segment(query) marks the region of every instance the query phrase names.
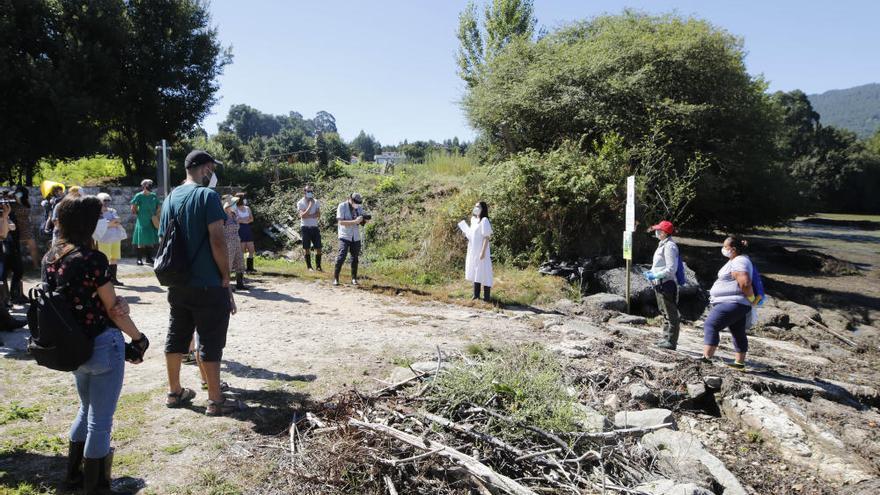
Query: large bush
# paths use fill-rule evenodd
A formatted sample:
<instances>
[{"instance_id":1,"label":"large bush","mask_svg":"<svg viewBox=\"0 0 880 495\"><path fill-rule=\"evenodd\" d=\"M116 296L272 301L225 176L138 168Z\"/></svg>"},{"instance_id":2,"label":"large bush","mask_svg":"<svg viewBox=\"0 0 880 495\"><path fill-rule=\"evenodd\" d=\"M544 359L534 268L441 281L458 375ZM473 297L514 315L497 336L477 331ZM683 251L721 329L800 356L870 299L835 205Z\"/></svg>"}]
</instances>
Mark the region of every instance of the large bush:
<instances>
[{"instance_id":1,"label":"large bush","mask_svg":"<svg viewBox=\"0 0 880 495\"><path fill-rule=\"evenodd\" d=\"M521 262L534 262L553 255L569 256L584 252L618 252L624 227L625 179L632 172L630 151L625 147L622 138L616 135L610 135L586 152L575 142L565 141L556 149L544 153L536 151L523 152L498 165L492 182L486 192L490 205L490 212L493 222L496 252L500 255Z\"/></svg>"},{"instance_id":2,"label":"large bush","mask_svg":"<svg viewBox=\"0 0 880 495\"><path fill-rule=\"evenodd\" d=\"M464 105L471 124L481 131L490 148L486 156L509 155L529 151L548 152L567 140L602 144L605 135L619 134L623 147L633 150L633 161L658 128L662 130L664 160L674 171L673 176L686 177L697 159L701 163L699 180L694 181L690 225L705 228L735 229L776 222L788 217L790 204L775 200L784 181L775 165L775 135L780 116L765 92L765 82L746 73L742 40L705 21L668 15L656 17L626 12L564 27L540 39L516 38L485 64L476 83L465 94ZM665 216L666 211L653 211L648 215ZM568 224L573 229L584 224Z\"/></svg>"}]
</instances>

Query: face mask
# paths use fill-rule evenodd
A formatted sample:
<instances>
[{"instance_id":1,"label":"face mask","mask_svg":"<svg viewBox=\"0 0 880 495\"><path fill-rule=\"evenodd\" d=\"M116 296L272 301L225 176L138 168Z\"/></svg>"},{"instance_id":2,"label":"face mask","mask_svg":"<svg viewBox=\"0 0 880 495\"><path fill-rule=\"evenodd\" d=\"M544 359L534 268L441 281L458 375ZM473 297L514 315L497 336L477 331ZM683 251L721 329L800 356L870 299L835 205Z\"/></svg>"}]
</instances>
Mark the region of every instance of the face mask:
<instances>
[{"instance_id":1,"label":"face mask","mask_svg":"<svg viewBox=\"0 0 880 495\"><path fill-rule=\"evenodd\" d=\"M662 238L659 230L655 230L655 237L658 239L662 240Z\"/></svg>"},{"instance_id":2,"label":"face mask","mask_svg":"<svg viewBox=\"0 0 880 495\"><path fill-rule=\"evenodd\" d=\"M210 176L206 176L202 178L202 185L206 187L212 188L216 187L217 183L217 177L216 173L212 171L211 175Z\"/></svg>"},{"instance_id":3,"label":"face mask","mask_svg":"<svg viewBox=\"0 0 880 495\"><path fill-rule=\"evenodd\" d=\"M722 247L721 252L724 257L729 258L732 256L732 250L726 247Z\"/></svg>"},{"instance_id":4,"label":"face mask","mask_svg":"<svg viewBox=\"0 0 880 495\"><path fill-rule=\"evenodd\" d=\"M242 202L243 206L247 206L248 205L248 201L249 200L245 199Z\"/></svg>"},{"instance_id":5,"label":"face mask","mask_svg":"<svg viewBox=\"0 0 880 495\"><path fill-rule=\"evenodd\" d=\"M481 212L481 208L479 207L474 207L473 211L472 209L472 214L475 218L476 217L480 216Z\"/></svg>"},{"instance_id":6,"label":"face mask","mask_svg":"<svg viewBox=\"0 0 880 495\"><path fill-rule=\"evenodd\" d=\"M306 198L313 198L314 196L313 192L306 192L305 195Z\"/></svg>"}]
</instances>

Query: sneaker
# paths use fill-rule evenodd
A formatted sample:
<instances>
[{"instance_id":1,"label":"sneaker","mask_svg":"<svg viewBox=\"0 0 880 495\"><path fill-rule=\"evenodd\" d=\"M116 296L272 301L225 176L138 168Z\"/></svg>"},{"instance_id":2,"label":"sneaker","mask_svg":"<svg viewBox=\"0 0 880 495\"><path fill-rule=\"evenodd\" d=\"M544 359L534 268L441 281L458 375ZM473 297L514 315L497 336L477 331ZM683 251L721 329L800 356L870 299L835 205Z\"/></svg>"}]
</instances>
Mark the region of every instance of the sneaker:
<instances>
[{"instance_id":1,"label":"sneaker","mask_svg":"<svg viewBox=\"0 0 880 495\"><path fill-rule=\"evenodd\" d=\"M746 367L744 363L736 362L730 362L726 365L730 368L735 370L744 371Z\"/></svg>"},{"instance_id":2,"label":"sneaker","mask_svg":"<svg viewBox=\"0 0 880 495\"><path fill-rule=\"evenodd\" d=\"M359 283L357 279L352 279L351 283L356 286L360 284Z\"/></svg>"},{"instance_id":3,"label":"sneaker","mask_svg":"<svg viewBox=\"0 0 880 495\"><path fill-rule=\"evenodd\" d=\"M332 283L333 286L338 286L340 285L338 279L334 279Z\"/></svg>"},{"instance_id":4,"label":"sneaker","mask_svg":"<svg viewBox=\"0 0 880 495\"><path fill-rule=\"evenodd\" d=\"M137 259L136 264L139 266L143 266L144 264L143 260L141 259Z\"/></svg>"},{"instance_id":5,"label":"sneaker","mask_svg":"<svg viewBox=\"0 0 880 495\"><path fill-rule=\"evenodd\" d=\"M182 362L184 364L195 364L197 361L194 352L190 352L183 355Z\"/></svg>"},{"instance_id":6,"label":"sneaker","mask_svg":"<svg viewBox=\"0 0 880 495\"><path fill-rule=\"evenodd\" d=\"M310 267L306 269L308 270L306 271L310 272L314 272L315 270L312 268Z\"/></svg>"},{"instance_id":7,"label":"sneaker","mask_svg":"<svg viewBox=\"0 0 880 495\"><path fill-rule=\"evenodd\" d=\"M701 356L695 360L700 364L710 364L712 363L712 359L704 356Z\"/></svg>"}]
</instances>

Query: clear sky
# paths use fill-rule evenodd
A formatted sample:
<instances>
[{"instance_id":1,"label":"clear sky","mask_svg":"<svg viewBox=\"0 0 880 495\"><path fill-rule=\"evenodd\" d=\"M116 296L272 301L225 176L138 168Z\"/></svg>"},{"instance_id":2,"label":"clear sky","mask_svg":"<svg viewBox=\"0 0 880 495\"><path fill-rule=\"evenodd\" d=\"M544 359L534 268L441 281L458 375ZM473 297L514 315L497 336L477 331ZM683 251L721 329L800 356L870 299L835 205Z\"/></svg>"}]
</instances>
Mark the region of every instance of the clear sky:
<instances>
[{"instance_id":1,"label":"clear sky","mask_svg":"<svg viewBox=\"0 0 880 495\"><path fill-rule=\"evenodd\" d=\"M470 139L474 136L458 104L464 88L456 73L457 22L467 0L212 0L211 12L223 46L232 46L234 59L220 79L219 101L203 124L210 134L215 132L232 104L244 103L270 114L285 114L293 109L310 118L321 109L334 114L342 137L350 141L362 129L389 145L403 140L459 138ZM688 1L534 0L539 25L551 29L560 24L605 13L617 13L627 7L651 13L674 12L701 17L745 39L749 72L764 75L773 91L801 89L809 94L880 81L880 0L839 0L834 2L805 0L694 0Z\"/></svg>"}]
</instances>

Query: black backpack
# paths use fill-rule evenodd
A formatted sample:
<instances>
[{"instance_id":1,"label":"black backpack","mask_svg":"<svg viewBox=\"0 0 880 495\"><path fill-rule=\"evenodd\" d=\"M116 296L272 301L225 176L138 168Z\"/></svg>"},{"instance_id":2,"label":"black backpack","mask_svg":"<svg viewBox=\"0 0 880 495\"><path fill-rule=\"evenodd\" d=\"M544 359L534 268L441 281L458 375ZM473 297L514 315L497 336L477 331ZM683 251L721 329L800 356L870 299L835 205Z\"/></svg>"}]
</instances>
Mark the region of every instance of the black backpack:
<instances>
[{"instance_id":1,"label":"black backpack","mask_svg":"<svg viewBox=\"0 0 880 495\"><path fill-rule=\"evenodd\" d=\"M161 286L179 286L186 285L190 278L190 268L193 261L187 255L187 242L182 228L179 221L179 212L176 212L170 219L163 236L154 264L154 271ZM181 208L195 194L197 188L181 203ZM196 250L194 256L198 253L208 236L207 232L199 246Z\"/></svg>"},{"instance_id":2,"label":"black backpack","mask_svg":"<svg viewBox=\"0 0 880 495\"><path fill-rule=\"evenodd\" d=\"M27 314L28 324L31 335L28 341L27 349L39 365L59 371L73 371L91 358L94 344L93 339L87 336L75 319L69 304L59 290L65 287L53 288L50 284L43 282L29 290L30 307Z\"/></svg>"}]
</instances>

